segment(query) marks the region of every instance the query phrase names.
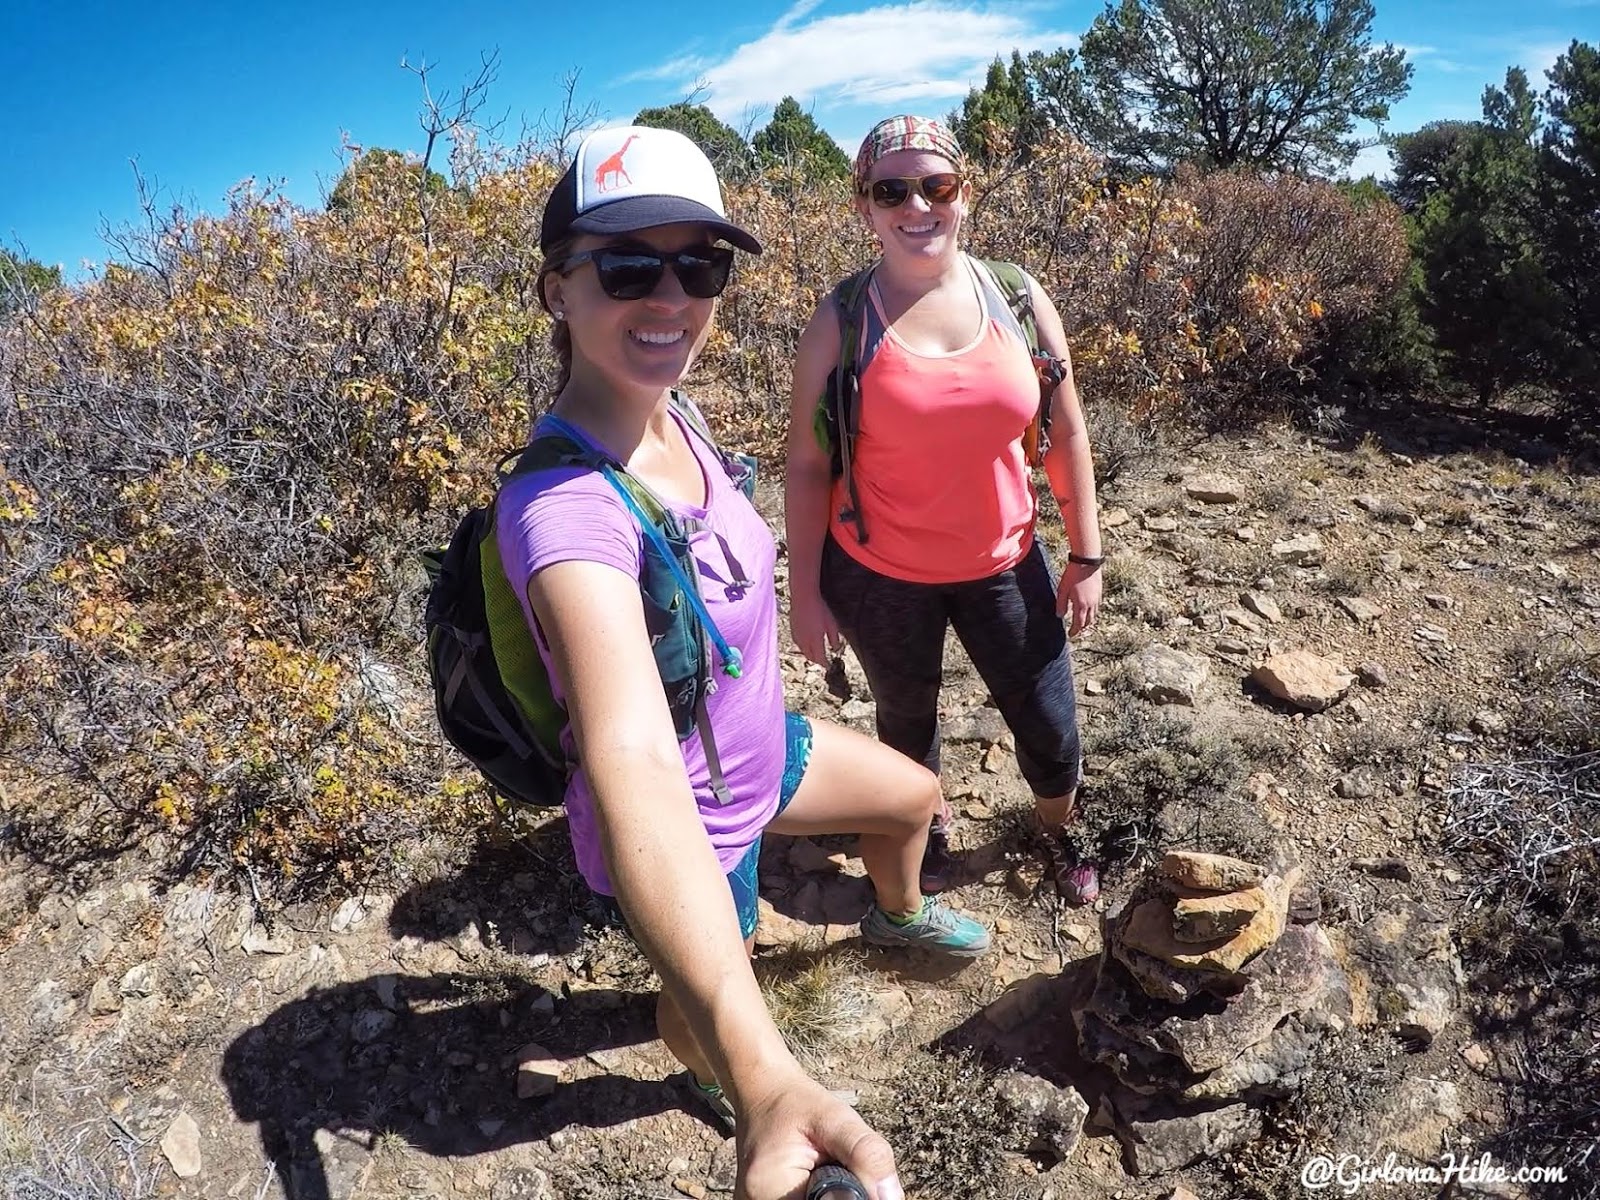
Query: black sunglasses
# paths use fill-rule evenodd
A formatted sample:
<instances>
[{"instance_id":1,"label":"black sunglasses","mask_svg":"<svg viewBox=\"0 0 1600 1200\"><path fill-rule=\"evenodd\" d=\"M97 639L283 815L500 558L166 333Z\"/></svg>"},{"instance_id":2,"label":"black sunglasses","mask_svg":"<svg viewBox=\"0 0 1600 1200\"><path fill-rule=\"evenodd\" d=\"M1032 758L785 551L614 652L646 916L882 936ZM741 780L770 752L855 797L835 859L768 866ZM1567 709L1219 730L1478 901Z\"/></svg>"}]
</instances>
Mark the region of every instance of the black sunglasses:
<instances>
[{"instance_id":1,"label":"black sunglasses","mask_svg":"<svg viewBox=\"0 0 1600 1200\"><path fill-rule=\"evenodd\" d=\"M720 296L728 282L734 257L731 247L707 246L667 253L646 249L607 247L581 252L564 260L556 269L564 276L586 260L594 262L600 287L611 298L622 301L638 300L651 295L659 285L669 265L686 294L699 300Z\"/></svg>"},{"instance_id":2,"label":"black sunglasses","mask_svg":"<svg viewBox=\"0 0 1600 1200\"><path fill-rule=\"evenodd\" d=\"M876 206L887 209L897 207L906 202L914 188L929 203L952 203L959 197L963 181L962 176L951 171L918 177L887 177L873 181L862 188Z\"/></svg>"}]
</instances>

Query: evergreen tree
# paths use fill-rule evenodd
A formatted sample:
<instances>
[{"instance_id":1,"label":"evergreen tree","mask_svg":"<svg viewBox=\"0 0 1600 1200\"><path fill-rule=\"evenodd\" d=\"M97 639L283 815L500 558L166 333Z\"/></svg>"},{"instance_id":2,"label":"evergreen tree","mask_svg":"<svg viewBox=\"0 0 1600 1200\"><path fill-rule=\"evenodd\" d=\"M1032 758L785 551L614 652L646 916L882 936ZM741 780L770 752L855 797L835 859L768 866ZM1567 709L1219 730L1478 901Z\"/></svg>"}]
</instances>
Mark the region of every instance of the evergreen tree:
<instances>
[{"instance_id":1,"label":"evergreen tree","mask_svg":"<svg viewBox=\"0 0 1600 1200\"><path fill-rule=\"evenodd\" d=\"M1547 121L1539 154L1540 188L1532 212L1549 278L1561 301L1564 348L1560 385L1571 401L1585 403L1589 412L1600 412L1600 51L1575 41L1550 71L1546 105Z\"/></svg>"},{"instance_id":2,"label":"evergreen tree","mask_svg":"<svg viewBox=\"0 0 1600 1200\"><path fill-rule=\"evenodd\" d=\"M1371 44L1372 0L1119 0L1097 17L1077 50L1030 56L1029 67L1036 93L1053 122L1104 153L1115 163L1159 171L1188 160L1218 167L1245 166L1303 171L1328 171L1348 165L1365 143L1353 135L1356 121L1382 122L1391 103L1407 94L1412 69L1399 48Z\"/></svg>"},{"instance_id":3,"label":"evergreen tree","mask_svg":"<svg viewBox=\"0 0 1600 1200\"><path fill-rule=\"evenodd\" d=\"M1420 309L1453 376L1473 389L1483 405L1513 386L1547 381L1557 349L1558 307L1530 219L1530 199L1536 190L1538 103L1523 71L1515 68L1507 73L1505 88L1485 89L1483 125L1472 130L1444 165L1445 182L1428 196L1414 218L1413 241L1421 272Z\"/></svg>"},{"instance_id":4,"label":"evergreen tree","mask_svg":"<svg viewBox=\"0 0 1600 1200\"><path fill-rule=\"evenodd\" d=\"M18 256L0 247L0 319L23 307L30 298L61 284L60 267L47 267L33 259Z\"/></svg>"},{"instance_id":5,"label":"evergreen tree","mask_svg":"<svg viewBox=\"0 0 1600 1200\"><path fill-rule=\"evenodd\" d=\"M667 106L642 109L635 118L634 124L674 130L683 134L695 142L711 161L720 176L726 179L743 179L748 177L753 167L753 156L743 137L719 119L704 105L684 101Z\"/></svg>"},{"instance_id":6,"label":"evergreen tree","mask_svg":"<svg viewBox=\"0 0 1600 1200\"><path fill-rule=\"evenodd\" d=\"M437 195L447 190L449 185L443 175L429 168L423 177L421 162L411 161L404 152L380 147L373 147L360 153L341 175L330 193L326 206L328 211L339 212L347 211L358 201L360 194L358 180L364 174L388 170L400 171L408 175L413 187L419 180L430 195Z\"/></svg>"},{"instance_id":7,"label":"evergreen tree","mask_svg":"<svg viewBox=\"0 0 1600 1200\"><path fill-rule=\"evenodd\" d=\"M983 87L970 90L960 110L950 114L948 120L966 154L983 162L992 164L1008 156L1026 158L1050 124L1035 99L1029 65L1018 51L1013 51L1009 66L998 55L990 65Z\"/></svg>"},{"instance_id":8,"label":"evergreen tree","mask_svg":"<svg viewBox=\"0 0 1600 1200\"><path fill-rule=\"evenodd\" d=\"M1479 122L1435 121L1411 133L1398 135L1388 141L1393 167L1393 176L1387 187L1390 195L1407 213L1416 212L1433 192L1449 183L1452 166L1463 147L1480 135L1482 127Z\"/></svg>"},{"instance_id":9,"label":"evergreen tree","mask_svg":"<svg viewBox=\"0 0 1600 1200\"><path fill-rule=\"evenodd\" d=\"M751 146L758 164L764 168L791 164L807 179L843 178L850 173L851 162L831 136L818 127L812 116L803 110L793 96L785 96L775 107L771 121L752 138Z\"/></svg>"}]
</instances>

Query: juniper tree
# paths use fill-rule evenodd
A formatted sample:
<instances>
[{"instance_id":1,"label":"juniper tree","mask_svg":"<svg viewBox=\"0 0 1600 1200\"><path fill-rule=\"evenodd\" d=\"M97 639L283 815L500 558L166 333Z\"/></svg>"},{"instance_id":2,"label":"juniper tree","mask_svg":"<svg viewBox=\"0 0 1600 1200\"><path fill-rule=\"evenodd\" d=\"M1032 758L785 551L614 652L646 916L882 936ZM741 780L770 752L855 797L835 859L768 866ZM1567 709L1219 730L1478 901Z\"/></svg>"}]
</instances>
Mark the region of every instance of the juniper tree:
<instances>
[{"instance_id":1,"label":"juniper tree","mask_svg":"<svg viewBox=\"0 0 1600 1200\"><path fill-rule=\"evenodd\" d=\"M1371 43L1374 7L1369 0L1119 0L1097 17L1077 49L1029 56L1029 71L1040 102L1054 121L1115 161L1140 169L1163 170L1181 162L1324 172L1347 166L1367 143L1354 134L1358 122L1384 122L1391 103L1406 95L1412 71L1401 48Z\"/></svg>"}]
</instances>

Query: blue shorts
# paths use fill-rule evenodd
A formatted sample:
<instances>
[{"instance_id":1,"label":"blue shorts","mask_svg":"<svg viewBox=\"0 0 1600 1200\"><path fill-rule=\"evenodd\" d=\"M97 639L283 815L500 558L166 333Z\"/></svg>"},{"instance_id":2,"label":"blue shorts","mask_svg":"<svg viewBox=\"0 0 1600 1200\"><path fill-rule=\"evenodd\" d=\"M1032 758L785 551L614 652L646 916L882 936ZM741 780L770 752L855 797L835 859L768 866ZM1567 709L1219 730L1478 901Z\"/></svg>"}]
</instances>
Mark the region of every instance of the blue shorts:
<instances>
[{"instance_id":1,"label":"blue shorts","mask_svg":"<svg viewBox=\"0 0 1600 1200\"><path fill-rule=\"evenodd\" d=\"M811 756L813 744L812 727L807 717L788 711L785 715L785 760L775 817L783 812L800 786ZM758 868L762 841L759 834L726 877L733 897L742 937L748 940L755 932L758 920ZM597 899L607 917L617 923L627 925L614 896L596 892Z\"/></svg>"}]
</instances>

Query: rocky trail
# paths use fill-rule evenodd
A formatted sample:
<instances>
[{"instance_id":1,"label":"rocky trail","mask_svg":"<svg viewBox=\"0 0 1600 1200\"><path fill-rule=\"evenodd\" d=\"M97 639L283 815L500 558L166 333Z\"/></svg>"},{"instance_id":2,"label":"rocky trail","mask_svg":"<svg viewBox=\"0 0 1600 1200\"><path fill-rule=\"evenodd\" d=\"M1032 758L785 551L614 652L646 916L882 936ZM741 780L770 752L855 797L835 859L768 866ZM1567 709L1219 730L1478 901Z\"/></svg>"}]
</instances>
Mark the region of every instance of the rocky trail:
<instances>
[{"instance_id":1,"label":"rocky trail","mask_svg":"<svg viewBox=\"0 0 1600 1200\"><path fill-rule=\"evenodd\" d=\"M869 889L846 840L767 839L758 968L793 1042L827 1085L847 1092L894 1140L917 1198L1111 1199L1296 1195L1301 1160L1340 1151L1422 1164L1471 1151L1508 1119L1500 1080L1515 1064L1473 1024L1477 1009L1520 1000L1473 995L1451 931L1474 882L1448 849L1448 787L1462 764L1495 759L1520 715L1517 664L1561 643L1593 646L1600 635L1600 486L1551 459L1456 448L1450 428L1419 422L1340 445L1286 429L1202 441L1104 493L1108 599L1100 628L1076 647L1093 832L1120 828L1131 852L1093 909L1069 909L1043 894L1023 829L1027 800L1009 737L954 640L947 655L945 784L967 866L954 901L994 924L996 951L955 968L864 946L855 932ZM138 854L51 879L12 854L0 880L0 1176L17 1196L384 1200L719 1196L732 1191L733 1145L688 1106L652 1028L654 977L624 935L596 927L558 816L497 823L470 858L441 857L432 876L266 914L232 881L193 878L161 892ZM794 706L870 732L873 702L853 664L832 677L790 652L784 670ZM1384 1196L1440 1196L1439 1184L1391 1184Z\"/></svg>"}]
</instances>

